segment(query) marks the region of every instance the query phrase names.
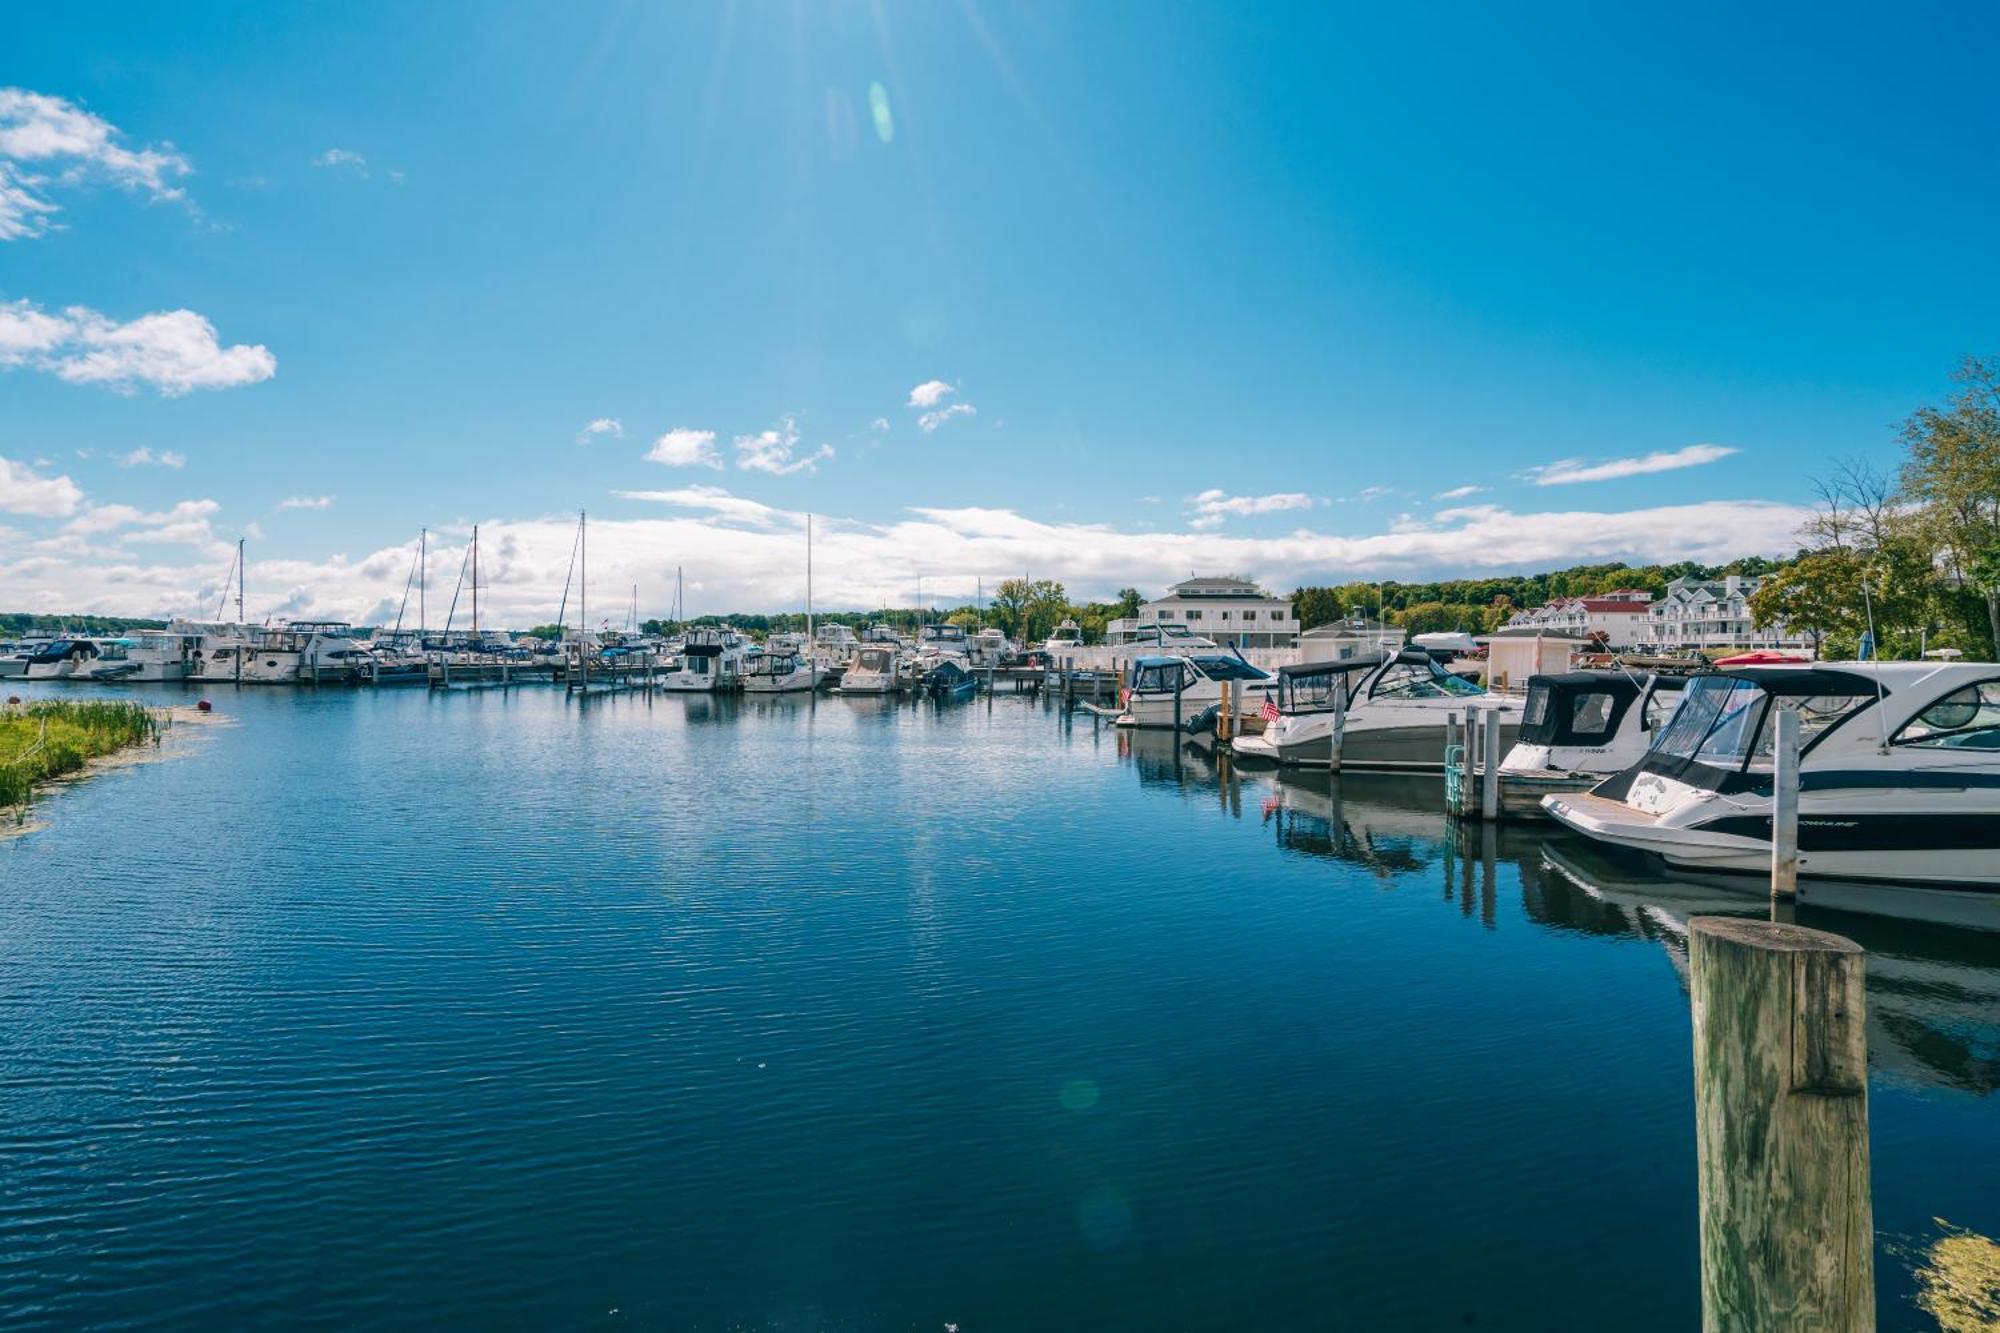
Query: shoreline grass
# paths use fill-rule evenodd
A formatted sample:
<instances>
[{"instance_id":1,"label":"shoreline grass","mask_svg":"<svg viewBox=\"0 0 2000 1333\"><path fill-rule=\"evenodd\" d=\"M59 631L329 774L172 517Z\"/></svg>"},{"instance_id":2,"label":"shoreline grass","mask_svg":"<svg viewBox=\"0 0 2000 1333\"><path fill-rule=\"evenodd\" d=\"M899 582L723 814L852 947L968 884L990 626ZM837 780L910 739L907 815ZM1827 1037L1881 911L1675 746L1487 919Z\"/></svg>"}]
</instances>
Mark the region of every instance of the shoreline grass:
<instances>
[{"instance_id":1,"label":"shoreline grass","mask_svg":"<svg viewBox=\"0 0 2000 1333\"><path fill-rule=\"evenodd\" d=\"M0 706L0 809L24 812L38 785L82 770L93 760L158 739L164 724L157 714L139 703L124 701L78 700Z\"/></svg>"}]
</instances>

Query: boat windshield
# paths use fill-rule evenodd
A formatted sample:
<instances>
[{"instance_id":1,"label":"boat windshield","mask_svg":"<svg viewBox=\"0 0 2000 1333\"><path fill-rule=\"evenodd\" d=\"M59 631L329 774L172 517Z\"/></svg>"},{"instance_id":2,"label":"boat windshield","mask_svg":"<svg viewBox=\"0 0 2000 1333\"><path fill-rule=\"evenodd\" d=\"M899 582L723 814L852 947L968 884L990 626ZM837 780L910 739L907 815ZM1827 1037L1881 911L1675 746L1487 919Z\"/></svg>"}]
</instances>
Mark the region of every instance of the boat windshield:
<instances>
[{"instance_id":1,"label":"boat windshield","mask_svg":"<svg viewBox=\"0 0 2000 1333\"><path fill-rule=\"evenodd\" d=\"M1485 692L1480 687L1448 671L1426 656L1421 662L1398 660L1388 665L1374 680L1369 690L1370 698L1401 699L1416 699L1479 695Z\"/></svg>"},{"instance_id":2,"label":"boat windshield","mask_svg":"<svg viewBox=\"0 0 2000 1333\"><path fill-rule=\"evenodd\" d=\"M1345 673L1329 672L1280 676L1280 707L1286 711L1296 712L1329 710L1338 706L1342 691L1341 682Z\"/></svg>"},{"instance_id":3,"label":"boat windshield","mask_svg":"<svg viewBox=\"0 0 2000 1333\"><path fill-rule=\"evenodd\" d=\"M1721 770L1743 770L1754 761L1769 762L1773 750L1775 727L1772 719L1779 708L1798 714L1802 750L1833 726L1876 701L1872 694L1850 693L1819 694L1785 693L1773 696L1753 680L1723 676L1697 678L1688 684L1681 704L1653 743L1652 754L1664 759L1693 762Z\"/></svg>"},{"instance_id":4,"label":"boat windshield","mask_svg":"<svg viewBox=\"0 0 2000 1333\"><path fill-rule=\"evenodd\" d=\"M1213 680L1248 681L1263 681L1268 679L1270 674L1236 657L1195 657L1189 659L1203 676Z\"/></svg>"},{"instance_id":5,"label":"boat windshield","mask_svg":"<svg viewBox=\"0 0 2000 1333\"><path fill-rule=\"evenodd\" d=\"M892 655L888 650L877 648L862 649L858 656L858 665L863 671L874 672L886 672L891 669Z\"/></svg>"}]
</instances>

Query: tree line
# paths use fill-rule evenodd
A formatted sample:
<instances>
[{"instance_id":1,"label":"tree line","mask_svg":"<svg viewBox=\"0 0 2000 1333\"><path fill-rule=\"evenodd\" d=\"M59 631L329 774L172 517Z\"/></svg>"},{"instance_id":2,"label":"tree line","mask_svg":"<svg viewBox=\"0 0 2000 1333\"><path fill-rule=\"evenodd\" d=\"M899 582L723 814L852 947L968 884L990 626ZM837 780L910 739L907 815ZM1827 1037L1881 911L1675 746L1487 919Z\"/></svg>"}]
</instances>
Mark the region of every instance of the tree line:
<instances>
[{"instance_id":1,"label":"tree line","mask_svg":"<svg viewBox=\"0 0 2000 1333\"><path fill-rule=\"evenodd\" d=\"M1898 429L1901 456L1893 474L1862 457L1841 461L1815 482L1816 506L1800 535L1801 547L1750 599L1759 625L1781 622L1808 635L1824 657L1855 657L1872 628L1875 650L1880 656L1912 658L1926 651L1954 649L1971 658L1993 660L2000 637L2000 360L1967 357L1952 377L1957 387L1942 405L1920 406Z\"/></svg>"}]
</instances>

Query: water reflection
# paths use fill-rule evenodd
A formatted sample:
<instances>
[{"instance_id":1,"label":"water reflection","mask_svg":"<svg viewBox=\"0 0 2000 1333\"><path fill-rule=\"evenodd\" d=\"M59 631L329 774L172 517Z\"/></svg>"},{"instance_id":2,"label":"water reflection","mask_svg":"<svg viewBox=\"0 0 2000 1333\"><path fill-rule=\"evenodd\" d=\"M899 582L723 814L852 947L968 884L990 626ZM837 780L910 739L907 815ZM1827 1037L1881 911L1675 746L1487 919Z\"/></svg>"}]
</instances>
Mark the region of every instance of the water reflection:
<instances>
[{"instance_id":1,"label":"water reflection","mask_svg":"<svg viewBox=\"0 0 2000 1333\"><path fill-rule=\"evenodd\" d=\"M1500 894L1518 891L1522 917L1546 930L1610 938L1636 938L1658 944L1686 985L1688 917L1703 914L1767 915L1772 907L1752 877L1671 872L1648 858L1618 855L1550 826L1462 824L1443 816L1441 780L1431 777L1233 769L1228 760L1192 746L1177 748L1169 733L1123 733L1118 747L1145 785L1173 784L1192 792L1213 786L1228 817L1260 820L1283 853L1334 860L1364 870L1385 889L1428 883L1461 915L1498 929ZM1800 903L1782 910L1790 920L1850 937L1868 951L1870 1059L1877 1072L1919 1086L1950 1088L1983 1096L2000 1088L2000 934ZM1876 891L1838 886L1849 895Z\"/></svg>"}]
</instances>

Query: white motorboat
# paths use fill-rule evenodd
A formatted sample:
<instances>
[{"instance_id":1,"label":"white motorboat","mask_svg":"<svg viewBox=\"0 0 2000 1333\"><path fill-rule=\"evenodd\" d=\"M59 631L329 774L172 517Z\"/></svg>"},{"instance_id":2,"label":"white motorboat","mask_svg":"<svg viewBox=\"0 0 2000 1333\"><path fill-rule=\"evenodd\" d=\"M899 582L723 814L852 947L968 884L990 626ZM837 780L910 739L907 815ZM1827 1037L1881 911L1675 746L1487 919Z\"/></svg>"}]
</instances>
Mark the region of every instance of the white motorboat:
<instances>
[{"instance_id":1,"label":"white motorboat","mask_svg":"<svg viewBox=\"0 0 2000 1333\"><path fill-rule=\"evenodd\" d=\"M867 642L858 649L843 675L837 690L843 694L890 694L896 692L901 683L903 654L899 647L890 644Z\"/></svg>"},{"instance_id":2,"label":"white motorboat","mask_svg":"<svg viewBox=\"0 0 2000 1333\"><path fill-rule=\"evenodd\" d=\"M969 641L969 660L974 667L998 667L1017 652L1016 646L998 627L985 627L973 634Z\"/></svg>"},{"instance_id":3,"label":"white motorboat","mask_svg":"<svg viewBox=\"0 0 2000 1333\"><path fill-rule=\"evenodd\" d=\"M1656 854L1675 868L1768 874L1771 859L1773 720L1782 709L1797 713L1800 733L1798 843L1801 877L1920 886L1925 890L1991 895L2000 882L2000 667L1979 663L1857 662L1730 668L1691 680L1679 709L1640 761L1586 793L1548 796L1543 806L1556 820L1595 841Z\"/></svg>"},{"instance_id":4,"label":"white motorboat","mask_svg":"<svg viewBox=\"0 0 2000 1333\"><path fill-rule=\"evenodd\" d=\"M741 635L729 630L696 629L686 633L679 661L661 680L661 688L670 691L708 693L732 690L738 687L746 667L747 646Z\"/></svg>"},{"instance_id":5,"label":"white motorboat","mask_svg":"<svg viewBox=\"0 0 2000 1333\"><path fill-rule=\"evenodd\" d=\"M1136 649L1153 649L1163 653L1214 652L1221 650L1216 642L1203 636L1195 634L1183 625L1175 623L1145 623L1123 632L1119 646Z\"/></svg>"},{"instance_id":6,"label":"white motorboat","mask_svg":"<svg viewBox=\"0 0 2000 1333\"><path fill-rule=\"evenodd\" d=\"M198 637L169 631L141 631L128 636L98 642L100 653L95 659L80 664L70 675L71 680L166 682L186 680L191 672L193 648L199 643Z\"/></svg>"},{"instance_id":7,"label":"white motorboat","mask_svg":"<svg viewBox=\"0 0 2000 1333\"><path fill-rule=\"evenodd\" d=\"M1499 711L1503 748L1512 745L1518 734L1520 706L1446 670L1423 650L1411 649L1395 653L1289 665L1279 668L1263 734L1235 739L1231 749L1240 757L1302 767L1330 766L1335 732L1341 733L1341 766L1347 768L1418 771L1443 769L1450 717L1464 715L1467 709Z\"/></svg>"},{"instance_id":8,"label":"white motorboat","mask_svg":"<svg viewBox=\"0 0 2000 1333\"><path fill-rule=\"evenodd\" d=\"M1687 676L1637 675L1619 670L1596 670L1532 676L1529 683L1517 739L1499 766L1499 798L1503 813L1530 818L1542 817L1541 798L1559 792L1585 790L1639 761L1681 701ZM1467 738L1467 776L1482 765L1477 738Z\"/></svg>"},{"instance_id":9,"label":"white motorboat","mask_svg":"<svg viewBox=\"0 0 2000 1333\"><path fill-rule=\"evenodd\" d=\"M45 636L24 639L15 643L0 644L0 679L24 677L30 658L51 640Z\"/></svg>"},{"instance_id":10,"label":"white motorboat","mask_svg":"<svg viewBox=\"0 0 2000 1333\"><path fill-rule=\"evenodd\" d=\"M21 674L25 679L61 679L70 677L81 667L86 669L102 652L98 642L87 638L65 637L43 643L26 657Z\"/></svg>"},{"instance_id":11,"label":"white motorboat","mask_svg":"<svg viewBox=\"0 0 2000 1333\"><path fill-rule=\"evenodd\" d=\"M817 663L793 648L781 651L767 650L751 661L742 677L742 687L746 693L769 694L810 691L820 683L821 674Z\"/></svg>"},{"instance_id":12,"label":"white motorboat","mask_svg":"<svg viewBox=\"0 0 2000 1333\"><path fill-rule=\"evenodd\" d=\"M1070 651L1083 646L1082 630L1074 620L1066 618L1057 625L1042 645L1044 651L1054 654Z\"/></svg>"},{"instance_id":13,"label":"white motorboat","mask_svg":"<svg viewBox=\"0 0 2000 1333\"><path fill-rule=\"evenodd\" d=\"M921 655L937 655L959 658L962 664L969 661L971 645L965 626L946 623L932 623L920 627L916 651Z\"/></svg>"},{"instance_id":14,"label":"white motorboat","mask_svg":"<svg viewBox=\"0 0 2000 1333\"><path fill-rule=\"evenodd\" d=\"M1234 699L1232 710L1240 722L1261 723L1268 691L1275 685L1272 674L1233 655L1209 656L1147 656L1135 660L1117 724L1145 728L1172 728L1176 722L1176 692L1180 722L1184 726L1211 705L1220 705L1223 683L1231 683Z\"/></svg>"}]
</instances>

